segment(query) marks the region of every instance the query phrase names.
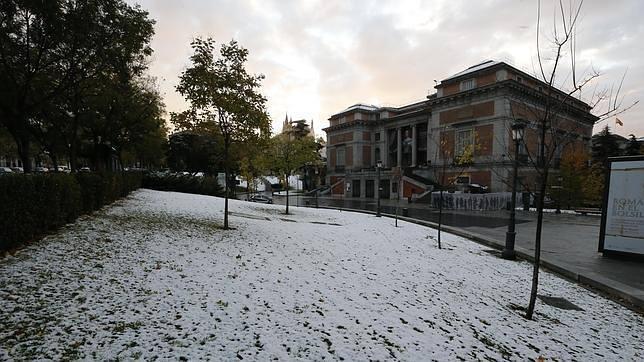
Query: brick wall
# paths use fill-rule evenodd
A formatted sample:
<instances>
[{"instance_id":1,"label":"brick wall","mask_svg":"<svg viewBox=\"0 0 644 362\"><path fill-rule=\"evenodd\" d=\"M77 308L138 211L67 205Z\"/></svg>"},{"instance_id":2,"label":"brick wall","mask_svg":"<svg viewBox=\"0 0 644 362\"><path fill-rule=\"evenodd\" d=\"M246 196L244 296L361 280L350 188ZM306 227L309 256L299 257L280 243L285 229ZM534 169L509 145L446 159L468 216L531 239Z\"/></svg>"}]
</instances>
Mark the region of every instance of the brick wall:
<instances>
[{"instance_id":1,"label":"brick wall","mask_svg":"<svg viewBox=\"0 0 644 362\"><path fill-rule=\"evenodd\" d=\"M485 74L480 76L476 78L476 85L477 87L481 87L486 85L491 84L496 82L496 72L492 72L492 73Z\"/></svg>"},{"instance_id":2,"label":"brick wall","mask_svg":"<svg viewBox=\"0 0 644 362\"><path fill-rule=\"evenodd\" d=\"M331 190L332 194L344 194L344 183L342 182L337 185L333 186ZM343 179L343 177L334 176L330 176L330 185L333 185L339 181Z\"/></svg>"},{"instance_id":3,"label":"brick wall","mask_svg":"<svg viewBox=\"0 0 644 362\"><path fill-rule=\"evenodd\" d=\"M443 92L443 96L446 96L454 94L459 92L460 90L460 82L454 82L456 83L449 84L443 87L442 86Z\"/></svg>"},{"instance_id":4,"label":"brick wall","mask_svg":"<svg viewBox=\"0 0 644 362\"><path fill-rule=\"evenodd\" d=\"M345 133L334 135L329 136L329 145L336 145L334 144L349 142L353 140L353 132L345 132Z\"/></svg>"},{"instance_id":5,"label":"brick wall","mask_svg":"<svg viewBox=\"0 0 644 362\"><path fill-rule=\"evenodd\" d=\"M476 139L475 156L488 156L492 155L493 151L493 147L494 127L492 124L475 127L475 135Z\"/></svg>"},{"instance_id":6,"label":"brick wall","mask_svg":"<svg viewBox=\"0 0 644 362\"><path fill-rule=\"evenodd\" d=\"M440 147L441 149L440 154L440 158L450 158L454 157L455 132L452 130L448 131L444 130L440 132Z\"/></svg>"},{"instance_id":7,"label":"brick wall","mask_svg":"<svg viewBox=\"0 0 644 362\"><path fill-rule=\"evenodd\" d=\"M469 119L482 117L493 116L495 112L494 101L485 102L466 106L441 112L439 113L440 124L448 124Z\"/></svg>"},{"instance_id":8,"label":"brick wall","mask_svg":"<svg viewBox=\"0 0 644 362\"><path fill-rule=\"evenodd\" d=\"M419 194L426 191L426 189L419 187L418 186L413 184L406 181L403 181L403 198L407 198L412 196L412 194Z\"/></svg>"},{"instance_id":9,"label":"brick wall","mask_svg":"<svg viewBox=\"0 0 644 362\"><path fill-rule=\"evenodd\" d=\"M491 84L496 82L496 72L490 72L492 73L482 74L475 78L475 87L481 87L486 85ZM442 86L443 92L443 96L446 96L458 93L460 92L460 84L463 80L467 80L469 78L464 78L464 79Z\"/></svg>"},{"instance_id":10,"label":"brick wall","mask_svg":"<svg viewBox=\"0 0 644 362\"><path fill-rule=\"evenodd\" d=\"M362 147L362 156L363 166L367 167L371 166L372 162L371 161L371 147L370 145L366 145Z\"/></svg>"}]
</instances>

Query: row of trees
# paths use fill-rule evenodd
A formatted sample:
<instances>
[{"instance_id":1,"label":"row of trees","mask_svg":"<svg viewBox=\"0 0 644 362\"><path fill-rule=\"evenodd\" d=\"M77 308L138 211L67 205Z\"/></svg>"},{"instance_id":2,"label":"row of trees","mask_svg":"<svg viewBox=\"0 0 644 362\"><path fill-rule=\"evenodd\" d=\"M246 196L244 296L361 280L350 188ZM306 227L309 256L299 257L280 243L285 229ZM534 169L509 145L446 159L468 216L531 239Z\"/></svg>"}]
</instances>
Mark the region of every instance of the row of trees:
<instances>
[{"instance_id":1,"label":"row of trees","mask_svg":"<svg viewBox=\"0 0 644 362\"><path fill-rule=\"evenodd\" d=\"M73 171L79 168L79 158L87 159L97 169L105 168L108 159L116 156L123 163L127 158L148 163L158 162L166 135L163 118L164 104L153 79L145 75L147 60L152 52L149 44L154 32L154 21L139 6L131 6L122 0L57 0L39 1L5 0L0 7L0 126L13 140L25 171L31 171L33 153L46 153L56 167L62 158L68 159Z\"/></svg>"},{"instance_id":2,"label":"row of trees","mask_svg":"<svg viewBox=\"0 0 644 362\"><path fill-rule=\"evenodd\" d=\"M585 150L576 150L562 155L559 173L549 180L550 194L557 205L568 208L589 206L600 207L602 201L607 170L607 161L609 157L624 156L633 156L642 154L642 147L633 134L627 139L610 132L609 126L605 126L602 130L592 137L592 149L590 153Z\"/></svg>"}]
</instances>

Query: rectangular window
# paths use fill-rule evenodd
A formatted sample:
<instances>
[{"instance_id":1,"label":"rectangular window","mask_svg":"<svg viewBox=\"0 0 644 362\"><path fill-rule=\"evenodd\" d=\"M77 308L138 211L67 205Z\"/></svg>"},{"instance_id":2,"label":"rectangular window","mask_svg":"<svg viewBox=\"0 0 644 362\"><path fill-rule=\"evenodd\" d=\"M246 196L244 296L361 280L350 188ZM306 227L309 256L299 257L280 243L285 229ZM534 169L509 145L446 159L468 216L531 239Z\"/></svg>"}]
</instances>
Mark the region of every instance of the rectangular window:
<instances>
[{"instance_id":1,"label":"rectangular window","mask_svg":"<svg viewBox=\"0 0 644 362\"><path fill-rule=\"evenodd\" d=\"M467 149L473 147L474 143L474 134L472 129L468 129L466 130L461 130L457 131L456 144L456 156L462 156Z\"/></svg>"},{"instance_id":2,"label":"rectangular window","mask_svg":"<svg viewBox=\"0 0 644 362\"><path fill-rule=\"evenodd\" d=\"M336 151L336 166L343 167L345 166L345 162L346 158L345 155L345 148L343 147L338 147Z\"/></svg>"},{"instance_id":3,"label":"rectangular window","mask_svg":"<svg viewBox=\"0 0 644 362\"><path fill-rule=\"evenodd\" d=\"M380 134L381 133L377 132L375 134L375 141L380 141Z\"/></svg>"},{"instance_id":4,"label":"rectangular window","mask_svg":"<svg viewBox=\"0 0 644 362\"><path fill-rule=\"evenodd\" d=\"M469 80L462 81L460 84L461 91L464 91L472 89L475 87L474 79L467 79Z\"/></svg>"}]
</instances>

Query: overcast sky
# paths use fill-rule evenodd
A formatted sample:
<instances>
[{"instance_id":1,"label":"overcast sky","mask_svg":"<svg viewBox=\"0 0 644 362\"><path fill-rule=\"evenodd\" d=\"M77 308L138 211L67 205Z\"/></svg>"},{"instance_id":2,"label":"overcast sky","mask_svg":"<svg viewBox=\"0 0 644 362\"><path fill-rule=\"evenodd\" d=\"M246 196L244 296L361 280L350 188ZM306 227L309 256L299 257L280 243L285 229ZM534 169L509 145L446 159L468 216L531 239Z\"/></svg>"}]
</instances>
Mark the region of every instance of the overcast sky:
<instances>
[{"instance_id":1,"label":"overcast sky","mask_svg":"<svg viewBox=\"0 0 644 362\"><path fill-rule=\"evenodd\" d=\"M274 131L279 131L286 113L294 119L314 120L316 134L323 135L321 129L327 126L329 116L359 102L380 105L400 105L423 98L434 89L434 80L440 80L486 59L506 61L531 74L535 75L537 0L421 1L347 1L323 0L319 1L163 0L127 0L141 5L156 21L156 34L151 45L155 49L150 72L158 78L168 111L182 111L186 103L174 90L180 73L189 64L190 42L196 36L212 36L219 44L235 39L250 51L248 68L251 72L265 74L262 91L267 98ZM592 66L602 72L597 88L617 86L624 71L629 70L622 89L625 105L641 99L643 104L619 116L625 126L616 128L614 118L597 126L596 130L606 124L622 135L644 136L644 21L644 0L597 0L584 3L577 31L577 67L581 72ZM544 45L552 36L553 5L551 1L543 0L542 17L546 24L541 32ZM591 97L595 84L583 94ZM563 82L570 73L564 71L559 79Z\"/></svg>"}]
</instances>

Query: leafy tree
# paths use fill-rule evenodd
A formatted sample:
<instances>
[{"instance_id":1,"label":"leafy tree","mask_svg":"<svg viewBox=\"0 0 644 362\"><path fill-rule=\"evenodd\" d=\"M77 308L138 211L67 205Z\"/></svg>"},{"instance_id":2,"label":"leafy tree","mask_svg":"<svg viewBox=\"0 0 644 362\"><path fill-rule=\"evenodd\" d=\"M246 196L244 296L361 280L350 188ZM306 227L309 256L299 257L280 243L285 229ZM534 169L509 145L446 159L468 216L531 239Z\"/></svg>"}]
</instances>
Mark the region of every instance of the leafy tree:
<instances>
[{"instance_id":1,"label":"leafy tree","mask_svg":"<svg viewBox=\"0 0 644 362\"><path fill-rule=\"evenodd\" d=\"M72 85L64 95L63 103L69 116L65 129L68 136L70 148L70 162L73 170L77 167L77 155L82 140L86 140L90 156L95 168L102 168L104 163L100 160L107 158L114 149L120 159L122 151L126 144L139 141L147 131L153 131L164 124L161 120L164 107L159 94L150 78L143 77L143 73L147 68L146 58L152 53L149 43L154 32L154 21L147 18L147 13L138 7L132 7L120 0L111 0L101 1L95 0L80 4L74 4L70 10L69 24L75 30L69 37L68 43L75 44L71 49L77 48L81 52L86 52L92 56L80 58L81 62L68 64ZM110 44L107 48L96 44Z\"/></svg>"},{"instance_id":2,"label":"leafy tree","mask_svg":"<svg viewBox=\"0 0 644 362\"><path fill-rule=\"evenodd\" d=\"M437 176L439 192L439 201L438 206L439 210L438 225L438 248L442 249L441 241L442 221L444 201L443 194L444 190L447 190L454 185L460 176L462 176L466 168L471 165L474 160L475 144L465 146L461 154L456 154L454 144L447 135L448 127L445 125L440 133L440 139L436 150L439 157L442 161L439 167L440 172ZM452 176L448 177L448 171Z\"/></svg>"},{"instance_id":3,"label":"leafy tree","mask_svg":"<svg viewBox=\"0 0 644 362\"><path fill-rule=\"evenodd\" d=\"M282 133L272 138L267 156L269 161L270 169L279 175L284 176L286 189L286 206L285 213L289 215L289 189L288 180L291 175L298 169L305 166L309 162L314 162L317 158L317 146L313 137L308 136L302 137L298 137L294 134L288 133Z\"/></svg>"},{"instance_id":4,"label":"leafy tree","mask_svg":"<svg viewBox=\"0 0 644 362\"><path fill-rule=\"evenodd\" d=\"M123 0L89 0L85 1L65 0L37 1L6 0L0 6L0 121L14 138L26 171L30 171L30 145L36 141L47 151L55 162L57 156L67 149L73 170L77 167L76 158L83 140L90 138L96 144L99 136L103 141L102 147L112 147L115 140L104 132L106 128L120 129L119 121L126 119L123 114L127 107L117 107L119 95L128 94L121 91L146 69L145 59L153 52L149 46L154 23L140 7L127 5ZM115 122L109 128L100 123Z\"/></svg>"},{"instance_id":5,"label":"leafy tree","mask_svg":"<svg viewBox=\"0 0 644 362\"><path fill-rule=\"evenodd\" d=\"M633 156L640 155L640 144L639 142L633 134L629 134L629 138L624 151L624 154L628 156Z\"/></svg>"},{"instance_id":6,"label":"leafy tree","mask_svg":"<svg viewBox=\"0 0 644 362\"><path fill-rule=\"evenodd\" d=\"M256 192L257 188L257 179L262 176L264 171L270 168L268 164L269 160L267 156L267 152L270 152L269 147L270 141L265 139L261 139L254 142L242 144L241 147L236 147L236 152L239 156L239 169L240 175L247 181L247 193Z\"/></svg>"},{"instance_id":7,"label":"leafy tree","mask_svg":"<svg viewBox=\"0 0 644 362\"><path fill-rule=\"evenodd\" d=\"M38 117L40 108L55 95L62 85L59 78L62 55L56 50L61 41L61 34L63 30L60 21L62 11L60 1L30 1L8 0L0 4L0 122L13 137L25 171L31 172L30 152L33 139L30 128L31 120Z\"/></svg>"},{"instance_id":8,"label":"leafy tree","mask_svg":"<svg viewBox=\"0 0 644 362\"><path fill-rule=\"evenodd\" d=\"M605 126L599 133L592 136L592 161L598 163L601 165L605 165L609 157L613 157L621 155L621 152L619 144L615 135L611 133L609 127Z\"/></svg>"},{"instance_id":9,"label":"leafy tree","mask_svg":"<svg viewBox=\"0 0 644 362\"><path fill-rule=\"evenodd\" d=\"M558 174L553 174L550 181L551 196L556 201L557 205L564 205L568 208L575 206L579 206L585 203L586 196L584 192L583 186L586 181L586 177L590 171L588 165L588 154L580 149L564 153L561 160L560 170Z\"/></svg>"},{"instance_id":10,"label":"leafy tree","mask_svg":"<svg viewBox=\"0 0 644 362\"><path fill-rule=\"evenodd\" d=\"M226 184L224 219L224 228L228 229L228 197L230 190L230 173L233 162L231 147L235 144L250 142L267 136L270 131L270 122L265 109L266 98L258 91L264 75L254 75L247 73L245 66L249 52L234 40L220 47L218 59L214 40L210 38L204 39L197 38L192 42L193 54L190 58L192 64L182 72L177 90L190 104L190 108L184 112L172 115L173 123L181 127L187 127L203 124L217 127L223 142L223 162Z\"/></svg>"},{"instance_id":11,"label":"leafy tree","mask_svg":"<svg viewBox=\"0 0 644 362\"><path fill-rule=\"evenodd\" d=\"M589 205L596 207L601 207L603 199L605 176L604 169L602 165L595 163L589 167L584 175L582 185L582 190L584 197L584 201Z\"/></svg>"},{"instance_id":12,"label":"leafy tree","mask_svg":"<svg viewBox=\"0 0 644 362\"><path fill-rule=\"evenodd\" d=\"M211 175L216 174L219 164L219 157L221 153L221 145L213 135L194 131L183 131L172 134L169 139L168 164L171 169L177 171L186 171L191 173L204 172Z\"/></svg>"}]
</instances>

